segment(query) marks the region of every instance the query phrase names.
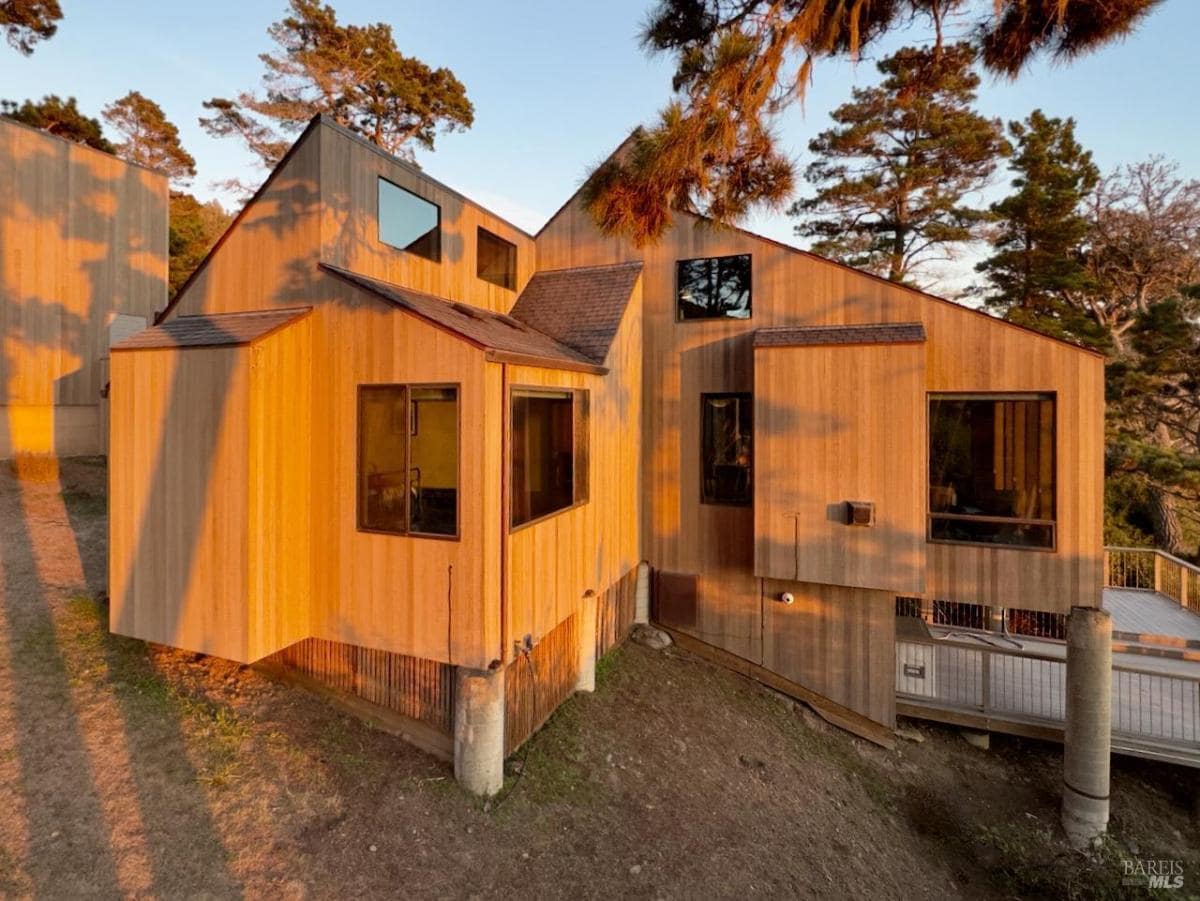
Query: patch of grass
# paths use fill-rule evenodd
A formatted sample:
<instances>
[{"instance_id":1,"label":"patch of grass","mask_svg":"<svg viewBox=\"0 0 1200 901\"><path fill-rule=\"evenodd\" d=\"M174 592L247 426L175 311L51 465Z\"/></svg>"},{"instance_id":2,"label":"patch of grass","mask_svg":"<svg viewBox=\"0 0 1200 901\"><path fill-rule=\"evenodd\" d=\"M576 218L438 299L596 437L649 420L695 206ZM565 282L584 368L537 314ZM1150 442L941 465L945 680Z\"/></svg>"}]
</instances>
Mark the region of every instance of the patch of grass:
<instances>
[{"instance_id":1,"label":"patch of grass","mask_svg":"<svg viewBox=\"0 0 1200 901\"><path fill-rule=\"evenodd\" d=\"M169 720L180 724L201 756L198 779L213 788L227 785L236 779L238 753L251 731L247 721L230 708L182 691L153 666L144 643L108 632L106 603L89 595L78 593L68 599L62 625L61 641L68 668L76 678L98 683L110 689L124 704L128 716L155 721Z\"/></svg>"},{"instance_id":2,"label":"patch of grass","mask_svg":"<svg viewBox=\"0 0 1200 901\"><path fill-rule=\"evenodd\" d=\"M1015 896L1074 899L1085 898L1103 901L1123 899L1160 899L1180 896L1179 892L1123 884L1125 860L1133 857L1112 836L1105 836L1093 851L1084 853L1061 849L1050 829L1018 823L982 828L979 839L1000 854L1000 862L989 869L989 877L1006 893Z\"/></svg>"},{"instance_id":3,"label":"patch of grass","mask_svg":"<svg viewBox=\"0 0 1200 901\"><path fill-rule=\"evenodd\" d=\"M565 802L574 805L590 803L599 795L600 785L590 778L585 762L586 754L582 739L582 722L577 698L570 698L554 712L544 726L529 739L521 755L523 761L521 774L508 777L505 793L513 789L513 783L519 782L519 790L533 804L546 805Z\"/></svg>"},{"instance_id":4,"label":"patch of grass","mask_svg":"<svg viewBox=\"0 0 1200 901\"><path fill-rule=\"evenodd\" d=\"M94 494L85 490L68 488L61 491L61 497L65 507L71 515L83 517L103 516L107 508L105 495L99 494Z\"/></svg>"},{"instance_id":5,"label":"patch of grass","mask_svg":"<svg viewBox=\"0 0 1200 901\"><path fill-rule=\"evenodd\" d=\"M605 687L612 678L620 666L624 657L625 650L623 645L619 645L611 649L600 658L596 663L595 673L596 689L600 690Z\"/></svg>"},{"instance_id":6,"label":"patch of grass","mask_svg":"<svg viewBox=\"0 0 1200 901\"><path fill-rule=\"evenodd\" d=\"M9 460L9 468L13 475L20 481L31 483L50 483L59 479L60 471L58 458L51 454L39 453L18 453Z\"/></svg>"},{"instance_id":7,"label":"patch of grass","mask_svg":"<svg viewBox=\"0 0 1200 901\"><path fill-rule=\"evenodd\" d=\"M57 645L57 639L53 625L49 620L40 620L21 631L17 647L17 652L26 664L33 662L38 663L52 663Z\"/></svg>"},{"instance_id":8,"label":"patch of grass","mask_svg":"<svg viewBox=\"0 0 1200 901\"><path fill-rule=\"evenodd\" d=\"M361 771L369 768L373 761L371 757L365 753L362 741L354 732L359 728L365 728L364 725L352 721L348 718L339 716L331 720L326 724L319 737L320 741L327 756L347 772Z\"/></svg>"}]
</instances>

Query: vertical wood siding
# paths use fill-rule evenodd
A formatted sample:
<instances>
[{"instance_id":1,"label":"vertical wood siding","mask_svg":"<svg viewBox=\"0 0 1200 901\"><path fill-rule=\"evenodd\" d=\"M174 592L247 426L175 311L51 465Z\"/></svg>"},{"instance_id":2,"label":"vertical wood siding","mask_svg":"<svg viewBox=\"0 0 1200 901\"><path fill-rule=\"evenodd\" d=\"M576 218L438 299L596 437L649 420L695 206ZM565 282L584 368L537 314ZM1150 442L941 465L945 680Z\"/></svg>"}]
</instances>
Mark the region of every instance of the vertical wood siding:
<instances>
[{"instance_id":1,"label":"vertical wood siding","mask_svg":"<svg viewBox=\"0 0 1200 901\"><path fill-rule=\"evenodd\" d=\"M0 118L0 379L0 449L0 453L30 452L105 453L98 409L106 375L109 321L116 312L149 318L166 304L168 187L163 175L128 164L111 155Z\"/></svg>"},{"instance_id":2,"label":"vertical wood siding","mask_svg":"<svg viewBox=\"0 0 1200 901\"><path fill-rule=\"evenodd\" d=\"M577 612L546 635L527 656L521 654L505 671L506 710L505 715L505 755L512 754L545 722L558 706L572 694L578 676L579 620L581 613ZM620 644L628 634L634 618L637 571L635 566L596 599L596 660Z\"/></svg>"},{"instance_id":3,"label":"vertical wood siding","mask_svg":"<svg viewBox=\"0 0 1200 901\"><path fill-rule=\"evenodd\" d=\"M573 691L578 676L579 616L577 612L542 638L528 654L520 655L509 665L505 673L505 755L511 754L543 724L553 712Z\"/></svg>"},{"instance_id":4,"label":"vertical wood siding","mask_svg":"<svg viewBox=\"0 0 1200 901\"><path fill-rule=\"evenodd\" d=\"M596 660L624 641L634 620L636 601L637 567L634 567L599 597L596 608L597 623L596 634Z\"/></svg>"},{"instance_id":5,"label":"vertical wood siding","mask_svg":"<svg viewBox=\"0 0 1200 901\"><path fill-rule=\"evenodd\" d=\"M431 726L447 734L453 731L454 687L454 667L435 661L320 639L308 638L273 655L268 661L294 670L335 690L351 694Z\"/></svg>"},{"instance_id":6,"label":"vertical wood siding","mask_svg":"<svg viewBox=\"0 0 1200 901\"><path fill-rule=\"evenodd\" d=\"M928 336L924 377L919 392L1054 391L1057 401L1057 549L1051 552L937 544L925 546L924 594L966 602L1063 612L1073 604L1099 603L1102 550L1103 360L1042 336L738 230L708 226L684 213L660 242L642 249L600 234L577 198L555 215L536 238L539 270L643 260L642 292L644 360L640 555L657 568L697 576L695 638L768 667L814 690L833 684L847 706L889 724L890 711L850 673L871 673L886 686L890 671L876 666L892 649L891 625L884 623L892 595L849 588L804 586L815 603L806 617L764 599L764 580L753 575L757 510L701 504L699 482L700 393L747 392L754 390L753 331L765 327L920 321ZM681 259L752 254L752 319L678 322L675 309L676 263ZM917 466L911 476L921 502L903 518L915 545L924 544L924 494L924 466ZM832 676L820 675L802 661L828 658ZM812 422L793 424L793 429L813 428ZM840 633L832 645L822 635ZM910 411L920 416L920 397Z\"/></svg>"}]
</instances>

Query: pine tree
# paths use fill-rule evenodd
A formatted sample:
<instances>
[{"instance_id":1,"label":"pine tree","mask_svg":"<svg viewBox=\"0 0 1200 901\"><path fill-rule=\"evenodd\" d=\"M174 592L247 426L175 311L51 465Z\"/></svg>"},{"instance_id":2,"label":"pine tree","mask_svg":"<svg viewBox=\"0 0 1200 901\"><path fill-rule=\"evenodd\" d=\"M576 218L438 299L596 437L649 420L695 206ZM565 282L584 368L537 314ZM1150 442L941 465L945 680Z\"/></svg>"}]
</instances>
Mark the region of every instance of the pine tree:
<instances>
[{"instance_id":1,"label":"pine tree","mask_svg":"<svg viewBox=\"0 0 1200 901\"><path fill-rule=\"evenodd\" d=\"M1107 370L1107 431L1108 491L1110 508L1129 505L1130 495L1143 507L1157 546L1179 556L1194 556L1197 545L1186 537L1188 530L1200 535L1200 317L1200 291L1194 288L1150 305L1129 330L1126 352L1110 361Z\"/></svg>"},{"instance_id":2,"label":"pine tree","mask_svg":"<svg viewBox=\"0 0 1200 901\"><path fill-rule=\"evenodd\" d=\"M962 43L940 49L905 48L877 64L884 78L878 86L853 90L853 99L831 113L835 125L810 141L809 150L817 157L806 170L806 179L817 188L815 196L796 203L789 212L806 220L796 230L798 234L816 238L813 250L901 282L910 282L930 261L952 259L957 246L973 238L984 214L966 204L967 195L983 186L1008 148L1000 122L983 117L972 109L979 78L972 69L976 53L970 45Z\"/></svg>"},{"instance_id":3,"label":"pine tree","mask_svg":"<svg viewBox=\"0 0 1200 901\"><path fill-rule=\"evenodd\" d=\"M56 95L47 95L40 101L27 100L20 104L9 100L0 101L0 115L69 140L84 144L109 153L113 153L113 145L104 137L101 124L97 119L87 116L79 110L75 98L71 97L64 101Z\"/></svg>"},{"instance_id":4,"label":"pine tree","mask_svg":"<svg viewBox=\"0 0 1200 901\"><path fill-rule=\"evenodd\" d=\"M232 216L215 200L203 203L189 193L173 191L170 198L169 257L168 283L170 296L174 296L201 262L218 239L229 226Z\"/></svg>"},{"instance_id":5,"label":"pine tree","mask_svg":"<svg viewBox=\"0 0 1200 901\"><path fill-rule=\"evenodd\" d=\"M177 127L167 119L162 109L158 104L136 91L132 91L105 108L102 114L105 120L125 138L115 146L115 153L121 158L156 170L168 176L176 185L185 182L196 175L195 160L181 145Z\"/></svg>"},{"instance_id":6,"label":"pine tree","mask_svg":"<svg viewBox=\"0 0 1200 901\"><path fill-rule=\"evenodd\" d=\"M787 199L793 180L790 161L778 150L772 128L775 118L801 101L817 61L829 58L858 58L860 53L919 17L932 24L934 51L942 49L943 26L949 16L964 15L979 23L972 31L986 71L1014 78L1031 59L1040 55L1069 60L1128 34L1161 0L854 0L658 0L643 32L643 43L653 52L673 55L676 65L673 87L677 96L654 126L636 131L624 153L602 163L585 186L583 200L604 233L624 235L640 245L656 239L671 225L673 209L691 210L731 223L757 206L775 207Z\"/></svg>"},{"instance_id":7,"label":"pine tree","mask_svg":"<svg viewBox=\"0 0 1200 901\"><path fill-rule=\"evenodd\" d=\"M244 92L235 99L213 98L203 105L213 114L199 122L213 136L239 136L267 167L275 166L289 145L285 135L298 133L314 115L323 113L393 154L412 157L412 141L432 150L438 129L453 131L470 127L474 112L463 86L448 68L433 69L419 60L399 53L390 26L380 23L364 26L338 24L334 9L315 0L290 0L290 14L268 30L279 51L260 56L266 68L262 93Z\"/></svg>"},{"instance_id":8,"label":"pine tree","mask_svg":"<svg viewBox=\"0 0 1200 901\"><path fill-rule=\"evenodd\" d=\"M56 33L58 21L62 20L62 12L58 0L0 0L0 28L9 44L15 49L28 56L32 53L37 42L48 39Z\"/></svg>"},{"instance_id":9,"label":"pine tree","mask_svg":"<svg viewBox=\"0 0 1200 901\"><path fill-rule=\"evenodd\" d=\"M1011 122L1008 129L1017 148L1010 162L1014 192L991 207L991 216L997 227L992 238L993 254L976 266L991 282L986 304L1005 318L1063 337L1073 337L1099 346L1105 342L1103 333L1071 299L1094 288L1084 260L1084 247L1090 227L1083 203L1097 187L1099 172L1090 155L1074 138L1074 121L1048 117L1037 109L1023 122Z\"/></svg>"}]
</instances>

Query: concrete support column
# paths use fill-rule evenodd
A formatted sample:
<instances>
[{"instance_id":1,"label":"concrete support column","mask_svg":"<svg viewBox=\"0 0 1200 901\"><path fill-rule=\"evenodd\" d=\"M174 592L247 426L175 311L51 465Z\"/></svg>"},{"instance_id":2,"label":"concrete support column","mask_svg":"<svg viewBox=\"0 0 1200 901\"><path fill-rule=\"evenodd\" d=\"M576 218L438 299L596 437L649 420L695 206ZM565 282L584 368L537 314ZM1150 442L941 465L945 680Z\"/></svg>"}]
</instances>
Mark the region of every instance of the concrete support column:
<instances>
[{"instance_id":1,"label":"concrete support column","mask_svg":"<svg viewBox=\"0 0 1200 901\"><path fill-rule=\"evenodd\" d=\"M643 561L638 564L635 592L635 607L634 624L645 624L649 622L650 614L650 566L648 562Z\"/></svg>"},{"instance_id":2,"label":"concrete support column","mask_svg":"<svg viewBox=\"0 0 1200 901\"><path fill-rule=\"evenodd\" d=\"M1111 623L1109 614L1101 608L1073 607L1068 618L1066 645L1066 722L1064 742L1064 776L1062 822L1069 841L1077 848L1086 847L1106 831L1109 814L1111 736L1111 686L1112 664Z\"/></svg>"},{"instance_id":3,"label":"concrete support column","mask_svg":"<svg viewBox=\"0 0 1200 901\"><path fill-rule=\"evenodd\" d=\"M577 614L578 618L578 673L575 691L593 692L595 688L597 617L598 600L594 592L589 591L583 598Z\"/></svg>"},{"instance_id":4,"label":"concrete support column","mask_svg":"<svg viewBox=\"0 0 1200 901\"><path fill-rule=\"evenodd\" d=\"M458 666L455 671L456 691L454 722L454 776L466 791L478 795L493 795L502 788L504 777L504 753L505 675L503 669L479 671Z\"/></svg>"}]
</instances>

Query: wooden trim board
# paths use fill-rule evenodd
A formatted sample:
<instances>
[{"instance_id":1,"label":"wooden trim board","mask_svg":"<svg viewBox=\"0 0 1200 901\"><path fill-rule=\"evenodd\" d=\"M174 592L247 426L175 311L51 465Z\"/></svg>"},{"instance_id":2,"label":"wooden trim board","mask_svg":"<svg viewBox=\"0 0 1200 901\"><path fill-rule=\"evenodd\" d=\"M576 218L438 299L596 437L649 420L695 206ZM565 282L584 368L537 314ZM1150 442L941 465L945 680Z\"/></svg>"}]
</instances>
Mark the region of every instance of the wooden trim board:
<instances>
[{"instance_id":1,"label":"wooden trim board","mask_svg":"<svg viewBox=\"0 0 1200 901\"><path fill-rule=\"evenodd\" d=\"M889 729L804 687L741 657L656 622L655 626L667 632L679 647L713 663L756 680L771 688L805 703L824 720L835 726L889 750L895 749L894 733Z\"/></svg>"}]
</instances>

